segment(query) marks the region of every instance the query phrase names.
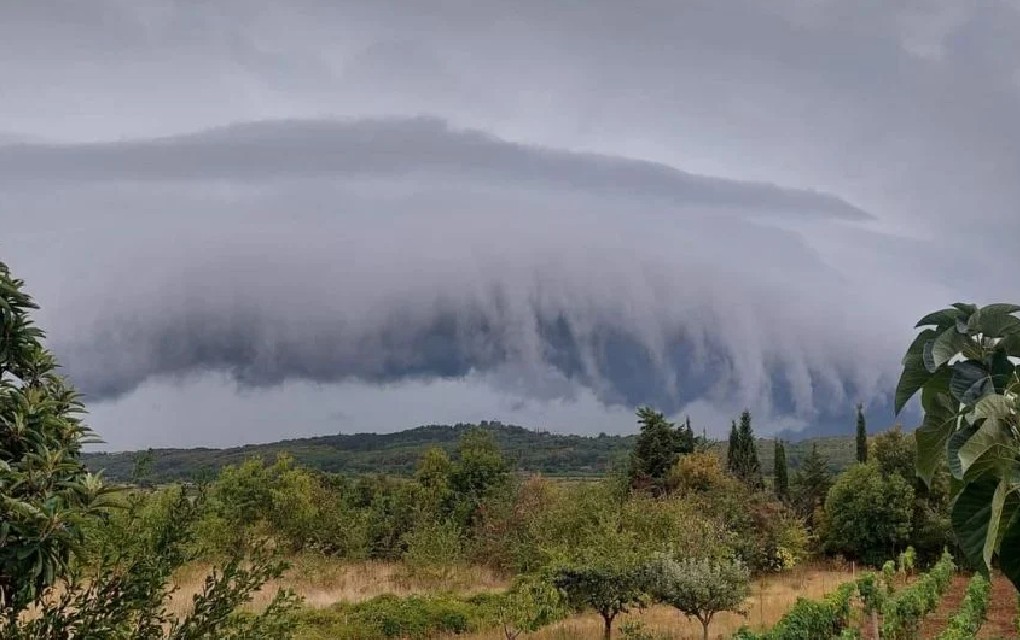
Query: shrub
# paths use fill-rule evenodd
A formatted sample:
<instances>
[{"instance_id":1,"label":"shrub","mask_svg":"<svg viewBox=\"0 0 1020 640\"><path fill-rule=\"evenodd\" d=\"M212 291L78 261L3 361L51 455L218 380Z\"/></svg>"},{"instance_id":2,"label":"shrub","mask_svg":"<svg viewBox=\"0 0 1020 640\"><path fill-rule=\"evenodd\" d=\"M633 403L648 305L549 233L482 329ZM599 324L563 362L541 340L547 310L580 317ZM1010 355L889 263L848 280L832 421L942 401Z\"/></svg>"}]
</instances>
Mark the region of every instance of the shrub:
<instances>
[{"instance_id":1,"label":"shrub","mask_svg":"<svg viewBox=\"0 0 1020 640\"><path fill-rule=\"evenodd\" d=\"M955 570L955 565L951 555L944 553L942 557L930 571L920 577L916 582L900 591L886 601L883 610L882 638L892 640L905 640L915 637L922 618L937 607L942 596L948 588Z\"/></svg>"},{"instance_id":2,"label":"shrub","mask_svg":"<svg viewBox=\"0 0 1020 640\"><path fill-rule=\"evenodd\" d=\"M938 640L972 640L983 624L986 616L989 602L990 582L979 573L973 577L968 585L967 591L958 611L950 620L946 629L938 636Z\"/></svg>"},{"instance_id":3,"label":"shrub","mask_svg":"<svg viewBox=\"0 0 1020 640\"><path fill-rule=\"evenodd\" d=\"M835 591L819 601L798 598L794 605L771 630L762 634L755 634L745 627L738 631L735 640L817 640L841 635L848 625L852 609L852 601L857 589L856 583L846 583L839 586Z\"/></svg>"}]
</instances>

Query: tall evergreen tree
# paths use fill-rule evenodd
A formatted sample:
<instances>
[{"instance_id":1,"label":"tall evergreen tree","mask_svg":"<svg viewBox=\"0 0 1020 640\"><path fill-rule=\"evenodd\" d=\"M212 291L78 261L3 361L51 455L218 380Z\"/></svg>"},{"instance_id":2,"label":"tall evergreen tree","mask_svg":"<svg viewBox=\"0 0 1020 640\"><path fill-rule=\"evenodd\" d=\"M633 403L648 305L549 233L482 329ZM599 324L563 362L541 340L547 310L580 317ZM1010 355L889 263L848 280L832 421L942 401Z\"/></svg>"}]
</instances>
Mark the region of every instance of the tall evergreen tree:
<instances>
[{"instance_id":1,"label":"tall evergreen tree","mask_svg":"<svg viewBox=\"0 0 1020 640\"><path fill-rule=\"evenodd\" d=\"M867 463L868 447L866 421L863 412L862 404L858 403L857 408L856 431L856 445L857 461L860 463Z\"/></svg>"},{"instance_id":2,"label":"tall evergreen tree","mask_svg":"<svg viewBox=\"0 0 1020 640\"><path fill-rule=\"evenodd\" d=\"M679 431L678 454L684 455L695 452L696 447L696 439L691 424L690 416L685 416L685 422L683 427Z\"/></svg>"},{"instance_id":3,"label":"tall evergreen tree","mask_svg":"<svg viewBox=\"0 0 1020 640\"><path fill-rule=\"evenodd\" d=\"M755 439L751 424L751 419L749 411L745 409L741 414L739 426L737 430L737 453L735 461L736 465L735 474L746 483L753 485L761 484L761 472L760 461L758 457Z\"/></svg>"},{"instance_id":4,"label":"tall evergreen tree","mask_svg":"<svg viewBox=\"0 0 1020 640\"><path fill-rule=\"evenodd\" d=\"M788 470L785 452L785 447L783 443L780 439L776 438L774 442L774 466L773 473L775 494L780 500L785 501L789 498L789 487Z\"/></svg>"},{"instance_id":5,"label":"tall evergreen tree","mask_svg":"<svg viewBox=\"0 0 1020 640\"><path fill-rule=\"evenodd\" d=\"M810 527L814 526L815 510L823 506L827 494L832 484L832 478L829 468L829 459L818 450L817 443L813 443L810 453L805 457L794 477L793 484L793 501L797 510L806 520Z\"/></svg>"},{"instance_id":6,"label":"tall evergreen tree","mask_svg":"<svg viewBox=\"0 0 1020 640\"><path fill-rule=\"evenodd\" d=\"M654 493L658 493L664 488L664 482L668 472L675 464L683 448L682 433L664 418L663 414L644 406L637 411L640 432L631 458L630 477L632 488L649 488Z\"/></svg>"},{"instance_id":7,"label":"tall evergreen tree","mask_svg":"<svg viewBox=\"0 0 1020 640\"><path fill-rule=\"evenodd\" d=\"M736 421L731 421L731 431L729 435L727 453L726 468L728 472L735 475L738 474L738 461L741 457L740 450L741 446Z\"/></svg>"}]
</instances>

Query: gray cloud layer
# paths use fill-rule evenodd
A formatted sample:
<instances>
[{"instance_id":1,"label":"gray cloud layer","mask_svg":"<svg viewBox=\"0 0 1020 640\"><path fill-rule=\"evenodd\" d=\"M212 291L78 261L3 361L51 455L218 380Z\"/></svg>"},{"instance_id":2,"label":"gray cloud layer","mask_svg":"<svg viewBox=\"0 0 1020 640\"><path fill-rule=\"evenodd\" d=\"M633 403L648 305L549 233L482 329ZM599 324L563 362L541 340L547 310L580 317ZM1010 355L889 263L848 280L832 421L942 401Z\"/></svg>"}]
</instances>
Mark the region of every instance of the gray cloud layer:
<instances>
[{"instance_id":1,"label":"gray cloud layer","mask_svg":"<svg viewBox=\"0 0 1020 640\"><path fill-rule=\"evenodd\" d=\"M482 380L502 393L541 400L590 393L609 406L653 402L673 411L701 401L728 413L748 405L775 424L791 416L810 426L845 417L849 402L861 398L882 409L914 318L953 299L1015 299L1020 159L1019 13L1013 3L843 3L824 1L648 3L443 3L427 9L402 3L228 2L207 5L148 2L38 3L5 9L0 24L0 76L8 79L0 109L0 221L13 233L0 240L1 254L29 277L43 304L43 320L72 375L94 399L140 411L128 397L164 380L191 380L209 370L226 371L244 386L261 389L287 380L340 385L361 381L389 390L397 407L407 380Z\"/></svg>"}]
</instances>

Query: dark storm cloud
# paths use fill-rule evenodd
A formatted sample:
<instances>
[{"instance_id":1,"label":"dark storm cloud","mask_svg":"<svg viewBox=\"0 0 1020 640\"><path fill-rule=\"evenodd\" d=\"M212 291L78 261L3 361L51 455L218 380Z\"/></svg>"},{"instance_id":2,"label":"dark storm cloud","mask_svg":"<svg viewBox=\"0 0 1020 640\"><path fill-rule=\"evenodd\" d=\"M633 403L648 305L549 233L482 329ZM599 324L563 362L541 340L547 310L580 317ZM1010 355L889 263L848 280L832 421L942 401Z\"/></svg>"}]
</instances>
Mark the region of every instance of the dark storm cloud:
<instances>
[{"instance_id":1,"label":"dark storm cloud","mask_svg":"<svg viewBox=\"0 0 1020 640\"><path fill-rule=\"evenodd\" d=\"M265 122L237 125L195 134L135 142L50 145L13 145L0 148L0 182L136 180L155 181L180 180L258 180L358 176L386 178L403 177L437 179L483 178L521 188L547 187L643 198L658 198L683 204L738 208L744 211L762 210L790 214L804 213L860 220L869 218L863 211L831 195L690 174L662 164L589 154L579 154L509 143L478 131L452 130L441 120L420 117L414 120Z\"/></svg>"}]
</instances>

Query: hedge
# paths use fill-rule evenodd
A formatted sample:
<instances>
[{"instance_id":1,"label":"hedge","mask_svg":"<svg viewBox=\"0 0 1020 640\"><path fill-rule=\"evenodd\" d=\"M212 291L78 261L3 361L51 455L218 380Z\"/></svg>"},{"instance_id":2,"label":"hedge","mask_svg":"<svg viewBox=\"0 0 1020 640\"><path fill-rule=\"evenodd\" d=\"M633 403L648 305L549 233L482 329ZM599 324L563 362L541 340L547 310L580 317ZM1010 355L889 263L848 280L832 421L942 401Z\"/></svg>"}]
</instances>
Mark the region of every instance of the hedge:
<instances>
[{"instance_id":1,"label":"hedge","mask_svg":"<svg viewBox=\"0 0 1020 640\"><path fill-rule=\"evenodd\" d=\"M955 615L950 619L947 629L938 636L938 640L973 640L984 622L986 617L989 602L990 582L979 573L973 577L968 585L964 599Z\"/></svg>"},{"instance_id":2,"label":"hedge","mask_svg":"<svg viewBox=\"0 0 1020 640\"><path fill-rule=\"evenodd\" d=\"M883 603L882 612L883 616L882 631L882 640L909 640L916 637L917 631L924 616L936 608L951 582L955 568L952 556L946 551L930 571L920 577L916 582L891 596Z\"/></svg>"}]
</instances>

